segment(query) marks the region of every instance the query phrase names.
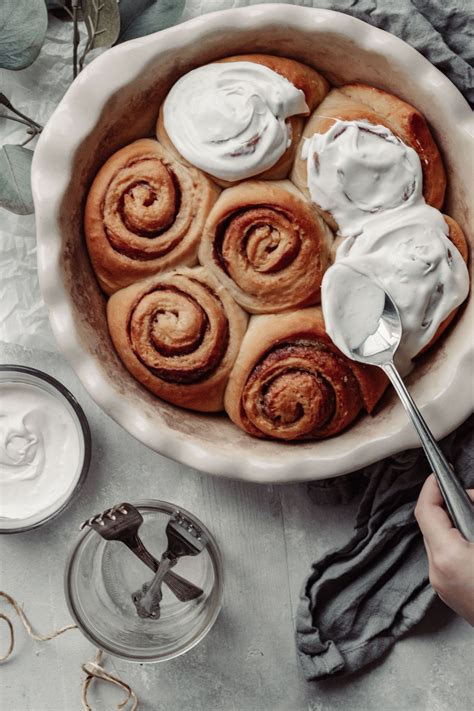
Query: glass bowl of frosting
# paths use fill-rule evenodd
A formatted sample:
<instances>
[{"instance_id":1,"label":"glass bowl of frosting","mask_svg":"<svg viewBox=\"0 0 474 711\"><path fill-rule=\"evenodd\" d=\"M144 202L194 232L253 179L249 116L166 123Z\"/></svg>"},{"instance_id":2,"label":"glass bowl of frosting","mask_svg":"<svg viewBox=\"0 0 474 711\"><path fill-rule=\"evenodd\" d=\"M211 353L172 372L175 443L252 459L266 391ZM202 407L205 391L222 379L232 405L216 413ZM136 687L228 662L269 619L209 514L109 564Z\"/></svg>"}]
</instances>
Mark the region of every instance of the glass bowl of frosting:
<instances>
[{"instance_id":1,"label":"glass bowl of frosting","mask_svg":"<svg viewBox=\"0 0 474 711\"><path fill-rule=\"evenodd\" d=\"M46 373L29 367L17 365L0 365L0 533L12 533L30 530L49 521L63 511L77 493L87 475L90 460L91 438L87 420L82 409L72 394L58 381Z\"/></svg>"},{"instance_id":2,"label":"glass bowl of frosting","mask_svg":"<svg viewBox=\"0 0 474 711\"><path fill-rule=\"evenodd\" d=\"M160 662L180 656L198 644L212 628L221 608L223 588L223 577L220 551L213 536L198 518L179 506L179 512L204 534L208 545L197 555L180 557L172 571L203 590L196 599L182 602L163 583L159 619L139 617L131 595L152 579L154 573L119 540L105 540L92 528L87 528L71 551L65 573L65 594L70 613L79 628L88 640L110 654L133 662ZM165 501L145 500L134 503L144 519L138 534L147 549L158 561L167 547L166 528L171 516L178 510L176 506Z\"/></svg>"}]
</instances>

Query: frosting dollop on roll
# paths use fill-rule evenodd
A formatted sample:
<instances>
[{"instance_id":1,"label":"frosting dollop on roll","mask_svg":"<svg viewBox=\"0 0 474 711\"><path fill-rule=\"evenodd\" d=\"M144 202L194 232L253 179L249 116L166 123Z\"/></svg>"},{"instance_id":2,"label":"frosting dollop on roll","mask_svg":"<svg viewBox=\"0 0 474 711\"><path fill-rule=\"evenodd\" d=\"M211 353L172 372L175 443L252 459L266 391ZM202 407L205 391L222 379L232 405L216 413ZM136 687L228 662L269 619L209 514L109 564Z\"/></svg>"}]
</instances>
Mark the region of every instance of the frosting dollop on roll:
<instances>
[{"instance_id":1,"label":"frosting dollop on roll","mask_svg":"<svg viewBox=\"0 0 474 711\"><path fill-rule=\"evenodd\" d=\"M170 91L164 103L163 114L166 132L179 153L188 161L214 177L229 181L241 180L261 173L276 164L291 143L291 127L285 122L289 117L309 112L304 93L281 75L265 66L247 61L227 63L214 63L194 69L179 79Z\"/></svg>"},{"instance_id":2,"label":"frosting dollop on roll","mask_svg":"<svg viewBox=\"0 0 474 711\"><path fill-rule=\"evenodd\" d=\"M407 206L419 200L422 195L422 172L419 157L413 149L405 144L384 126L371 124L365 120L351 121L337 120L325 134L316 133L304 141L301 156L307 160L307 176L308 188L312 199L320 208L331 213L338 224L341 236L351 236L360 232L367 219L384 211Z\"/></svg>"},{"instance_id":3,"label":"frosting dollop on roll","mask_svg":"<svg viewBox=\"0 0 474 711\"><path fill-rule=\"evenodd\" d=\"M390 220L387 214L367 222L360 236L344 240L337 251L335 265L326 272L322 285L322 299L327 331L336 345L344 351L343 343L347 340L347 334L340 334L345 320L335 311L338 305L347 310L355 305L354 295L358 293L357 284L357 272L366 275L391 296L399 311L403 330L401 342L395 356L395 362L402 373L408 373L412 366L412 360L434 337L440 325L449 314L465 300L469 290L469 277L467 268L459 251L449 238L448 225L439 211L424 204L419 204L411 208L392 214ZM336 267L340 264L345 264L355 271L353 284L344 286L350 293L341 306L341 275ZM374 302L373 295L367 292L360 307L368 318ZM347 273L342 278L347 283Z\"/></svg>"}]
</instances>

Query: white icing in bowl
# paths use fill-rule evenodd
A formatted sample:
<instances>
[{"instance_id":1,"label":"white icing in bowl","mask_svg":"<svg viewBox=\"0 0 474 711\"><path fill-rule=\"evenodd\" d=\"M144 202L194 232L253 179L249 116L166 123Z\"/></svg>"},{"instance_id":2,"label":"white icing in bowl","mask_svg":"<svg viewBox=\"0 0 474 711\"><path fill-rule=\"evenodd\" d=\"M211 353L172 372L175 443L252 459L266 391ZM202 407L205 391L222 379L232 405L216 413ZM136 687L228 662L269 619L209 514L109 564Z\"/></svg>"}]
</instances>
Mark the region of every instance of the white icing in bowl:
<instances>
[{"instance_id":1,"label":"white icing in bowl","mask_svg":"<svg viewBox=\"0 0 474 711\"><path fill-rule=\"evenodd\" d=\"M72 395L60 383L41 371L20 366L0 366L0 532L11 532L30 529L47 521L61 511L73 498L86 476L90 457L90 433L84 413Z\"/></svg>"}]
</instances>

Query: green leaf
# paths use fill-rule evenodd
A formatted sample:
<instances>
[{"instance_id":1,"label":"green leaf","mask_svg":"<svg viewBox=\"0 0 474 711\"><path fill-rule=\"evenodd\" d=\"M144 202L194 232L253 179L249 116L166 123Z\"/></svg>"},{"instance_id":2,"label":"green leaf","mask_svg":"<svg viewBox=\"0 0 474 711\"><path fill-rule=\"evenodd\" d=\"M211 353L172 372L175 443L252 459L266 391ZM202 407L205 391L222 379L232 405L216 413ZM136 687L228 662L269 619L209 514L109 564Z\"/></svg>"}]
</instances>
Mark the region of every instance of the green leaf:
<instances>
[{"instance_id":1,"label":"green leaf","mask_svg":"<svg viewBox=\"0 0 474 711\"><path fill-rule=\"evenodd\" d=\"M31 190L31 164L33 155L33 151L18 145L4 145L0 150L0 206L10 211L20 215L26 215L34 212L34 208Z\"/></svg>"},{"instance_id":2,"label":"green leaf","mask_svg":"<svg viewBox=\"0 0 474 711\"><path fill-rule=\"evenodd\" d=\"M185 4L185 0L121 0L120 5L120 12L122 20L122 28L119 39L120 42L147 35L178 23L181 17Z\"/></svg>"},{"instance_id":3,"label":"green leaf","mask_svg":"<svg viewBox=\"0 0 474 711\"><path fill-rule=\"evenodd\" d=\"M116 41L120 32L120 16L117 0L82 0L82 10L87 29L90 44L89 49L93 49L112 46Z\"/></svg>"},{"instance_id":4,"label":"green leaf","mask_svg":"<svg viewBox=\"0 0 474 711\"><path fill-rule=\"evenodd\" d=\"M156 0L120 0L119 7L121 23L121 28L119 40L120 41L129 28L136 19L146 10L154 4L155 4Z\"/></svg>"},{"instance_id":5,"label":"green leaf","mask_svg":"<svg viewBox=\"0 0 474 711\"><path fill-rule=\"evenodd\" d=\"M0 67L5 69L18 70L26 68L35 60L39 53L45 37L47 26L47 10L44 0L1 0L0 5Z\"/></svg>"}]
</instances>

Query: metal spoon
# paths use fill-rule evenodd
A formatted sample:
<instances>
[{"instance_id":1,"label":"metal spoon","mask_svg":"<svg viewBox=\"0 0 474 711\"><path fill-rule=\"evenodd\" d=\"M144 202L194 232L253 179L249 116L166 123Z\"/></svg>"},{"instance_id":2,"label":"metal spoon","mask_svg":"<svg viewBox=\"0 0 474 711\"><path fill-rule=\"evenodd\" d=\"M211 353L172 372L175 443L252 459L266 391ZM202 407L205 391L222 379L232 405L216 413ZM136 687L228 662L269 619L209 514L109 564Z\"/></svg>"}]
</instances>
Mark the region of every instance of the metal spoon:
<instances>
[{"instance_id":1,"label":"metal spoon","mask_svg":"<svg viewBox=\"0 0 474 711\"><path fill-rule=\"evenodd\" d=\"M340 347L350 358L359 362L379 366L386 373L406 410L420 438L424 451L436 478L453 523L467 541L474 542L474 504L458 480L452 467L443 454L410 394L393 362L394 355L400 343L402 332L402 325L397 306L385 291L385 303L376 331L370 335L356 348L351 348L347 342L343 344L345 348ZM370 282L369 278L360 274L361 279ZM350 269L342 265L338 265L338 269Z\"/></svg>"}]
</instances>

